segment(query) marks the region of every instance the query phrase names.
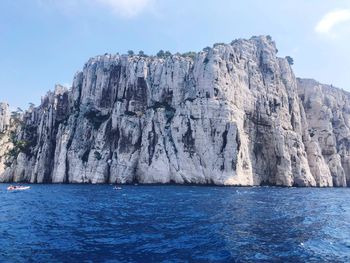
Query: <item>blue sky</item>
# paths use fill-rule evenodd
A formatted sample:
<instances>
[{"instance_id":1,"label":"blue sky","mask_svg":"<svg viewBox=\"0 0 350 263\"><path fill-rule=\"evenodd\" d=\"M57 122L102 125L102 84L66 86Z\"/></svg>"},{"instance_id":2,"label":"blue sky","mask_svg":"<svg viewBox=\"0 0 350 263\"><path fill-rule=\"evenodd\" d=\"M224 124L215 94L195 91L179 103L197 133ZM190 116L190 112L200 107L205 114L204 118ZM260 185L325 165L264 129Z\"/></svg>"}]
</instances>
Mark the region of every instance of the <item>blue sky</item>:
<instances>
[{"instance_id":1,"label":"blue sky","mask_svg":"<svg viewBox=\"0 0 350 263\"><path fill-rule=\"evenodd\" d=\"M276 42L280 56L291 55L295 62L293 67L297 76L314 78L322 82L334 85L350 91L350 0L332 0L247 0L243 1L227 0L0 0L0 101L7 101L14 107L26 108L29 102L39 103L41 97L57 83L71 84L74 73L81 69L90 56L107 53L125 53L130 49L137 51L142 50L149 54L153 54L162 49L173 52L198 51L217 42L228 42L237 38L248 38L254 35L270 34Z\"/></svg>"}]
</instances>

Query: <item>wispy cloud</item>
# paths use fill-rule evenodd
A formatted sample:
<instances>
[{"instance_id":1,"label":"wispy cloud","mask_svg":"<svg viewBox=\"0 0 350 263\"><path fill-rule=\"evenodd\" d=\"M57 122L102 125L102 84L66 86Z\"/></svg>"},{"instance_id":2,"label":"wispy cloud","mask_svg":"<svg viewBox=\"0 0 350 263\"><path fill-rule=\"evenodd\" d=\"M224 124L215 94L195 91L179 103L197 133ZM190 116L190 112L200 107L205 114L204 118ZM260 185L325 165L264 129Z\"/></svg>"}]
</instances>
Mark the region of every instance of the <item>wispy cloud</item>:
<instances>
[{"instance_id":1,"label":"wispy cloud","mask_svg":"<svg viewBox=\"0 0 350 263\"><path fill-rule=\"evenodd\" d=\"M315 31L320 34L332 36L335 26L342 24L345 22L350 21L350 10L348 9L338 9L333 11L332 11L323 16L323 17L317 24L315 28Z\"/></svg>"},{"instance_id":2,"label":"wispy cloud","mask_svg":"<svg viewBox=\"0 0 350 263\"><path fill-rule=\"evenodd\" d=\"M139 15L144 12L155 9L154 8L156 0L37 0L37 3L41 6L51 6L57 8L65 13L71 13L77 10L83 10L87 8L91 8L93 9L98 8L102 8L110 10L112 14L116 15L123 18L133 18Z\"/></svg>"},{"instance_id":3,"label":"wispy cloud","mask_svg":"<svg viewBox=\"0 0 350 263\"><path fill-rule=\"evenodd\" d=\"M137 16L138 15L144 11L148 9L152 8L153 4L154 4L154 0L95 0L96 2L109 8L116 14L120 16L128 18Z\"/></svg>"}]
</instances>

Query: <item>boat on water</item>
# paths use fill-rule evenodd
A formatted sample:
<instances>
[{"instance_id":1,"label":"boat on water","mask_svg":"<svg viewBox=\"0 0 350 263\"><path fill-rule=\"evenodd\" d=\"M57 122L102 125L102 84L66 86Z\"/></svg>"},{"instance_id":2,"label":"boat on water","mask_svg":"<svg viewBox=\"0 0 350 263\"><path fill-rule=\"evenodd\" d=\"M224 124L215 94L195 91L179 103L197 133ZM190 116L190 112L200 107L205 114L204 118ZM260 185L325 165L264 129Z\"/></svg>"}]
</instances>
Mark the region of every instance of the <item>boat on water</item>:
<instances>
[{"instance_id":1,"label":"boat on water","mask_svg":"<svg viewBox=\"0 0 350 263\"><path fill-rule=\"evenodd\" d=\"M122 190L122 188L120 187L115 186L113 189L116 190Z\"/></svg>"},{"instance_id":2,"label":"boat on water","mask_svg":"<svg viewBox=\"0 0 350 263\"><path fill-rule=\"evenodd\" d=\"M18 191L29 190L30 188L30 186L14 186L12 185L8 187L7 190L10 191Z\"/></svg>"}]
</instances>

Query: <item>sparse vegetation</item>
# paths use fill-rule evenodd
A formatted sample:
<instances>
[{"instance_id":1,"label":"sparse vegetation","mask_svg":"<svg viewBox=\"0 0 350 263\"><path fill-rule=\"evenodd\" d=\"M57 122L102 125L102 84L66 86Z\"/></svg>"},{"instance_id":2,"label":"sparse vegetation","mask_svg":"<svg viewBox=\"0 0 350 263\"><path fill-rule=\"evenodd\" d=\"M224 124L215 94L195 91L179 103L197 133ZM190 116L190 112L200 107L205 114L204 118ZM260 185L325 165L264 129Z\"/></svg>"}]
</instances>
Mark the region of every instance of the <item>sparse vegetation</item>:
<instances>
[{"instance_id":1,"label":"sparse vegetation","mask_svg":"<svg viewBox=\"0 0 350 263\"><path fill-rule=\"evenodd\" d=\"M22 123L21 116L23 112L24 111L20 108L19 109L18 107L16 111L12 111L11 114L11 119L13 124L16 125L16 126L21 124Z\"/></svg>"},{"instance_id":2,"label":"sparse vegetation","mask_svg":"<svg viewBox=\"0 0 350 263\"><path fill-rule=\"evenodd\" d=\"M216 47L221 45L225 45L225 43L216 43L212 46Z\"/></svg>"},{"instance_id":3,"label":"sparse vegetation","mask_svg":"<svg viewBox=\"0 0 350 263\"><path fill-rule=\"evenodd\" d=\"M293 65L294 63L294 59L292 58L293 57L287 56L285 57L289 64L289 65Z\"/></svg>"},{"instance_id":4,"label":"sparse vegetation","mask_svg":"<svg viewBox=\"0 0 350 263\"><path fill-rule=\"evenodd\" d=\"M197 53L192 51L184 53L181 55L184 57L189 57L193 59L196 57Z\"/></svg>"},{"instance_id":5,"label":"sparse vegetation","mask_svg":"<svg viewBox=\"0 0 350 263\"><path fill-rule=\"evenodd\" d=\"M212 49L210 47L206 47L204 48L203 49L204 52L208 52Z\"/></svg>"},{"instance_id":6,"label":"sparse vegetation","mask_svg":"<svg viewBox=\"0 0 350 263\"><path fill-rule=\"evenodd\" d=\"M161 50L155 55L160 58L164 58L165 54L166 53L162 50Z\"/></svg>"},{"instance_id":7,"label":"sparse vegetation","mask_svg":"<svg viewBox=\"0 0 350 263\"><path fill-rule=\"evenodd\" d=\"M4 164L6 167L10 167L17 158L20 153L30 154L31 150L31 146L32 146L31 142L30 142L26 140L18 140L17 142L14 132L13 132L10 137L10 141L11 140L13 144L13 148L10 149L4 156L6 160L4 163Z\"/></svg>"},{"instance_id":8,"label":"sparse vegetation","mask_svg":"<svg viewBox=\"0 0 350 263\"><path fill-rule=\"evenodd\" d=\"M166 51L165 53L165 57L171 57L172 55L170 51Z\"/></svg>"},{"instance_id":9,"label":"sparse vegetation","mask_svg":"<svg viewBox=\"0 0 350 263\"><path fill-rule=\"evenodd\" d=\"M144 53L145 52L141 50L140 52L139 50L138 56L143 57L149 57Z\"/></svg>"},{"instance_id":10,"label":"sparse vegetation","mask_svg":"<svg viewBox=\"0 0 350 263\"><path fill-rule=\"evenodd\" d=\"M155 55L159 58L165 58L173 56L171 55L173 54L169 51L165 51L161 50Z\"/></svg>"},{"instance_id":11,"label":"sparse vegetation","mask_svg":"<svg viewBox=\"0 0 350 263\"><path fill-rule=\"evenodd\" d=\"M9 155L12 156L17 157L20 152L26 153L26 154L30 153L30 142L25 140L20 140L15 142L14 143L14 147L9 151Z\"/></svg>"}]
</instances>

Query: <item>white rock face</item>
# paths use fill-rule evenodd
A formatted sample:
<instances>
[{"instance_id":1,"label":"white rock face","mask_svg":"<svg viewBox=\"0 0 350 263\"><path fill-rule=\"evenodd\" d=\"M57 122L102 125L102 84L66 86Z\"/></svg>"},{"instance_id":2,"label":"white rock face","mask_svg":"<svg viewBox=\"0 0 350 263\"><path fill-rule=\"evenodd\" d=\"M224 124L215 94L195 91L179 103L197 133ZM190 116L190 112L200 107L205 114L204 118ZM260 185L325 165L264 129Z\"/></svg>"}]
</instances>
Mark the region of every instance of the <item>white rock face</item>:
<instances>
[{"instance_id":1,"label":"white rock face","mask_svg":"<svg viewBox=\"0 0 350 263\"><path fill-rule=\"evenodd\" d=\"M307 79L298 79L299 87L299 95L304 106L308 125L308 132L310 139L310 145L308 146L309 156L309 163L316 169L315 174L319 175L321 180L325 185L346 186L350 186L350 106L350 94L346 92L328 85L323 85L313 80ZM320 163L314 162L314 156Z\"/></svg>"},{"instance_id":2,"label":"white rock face","mask_svg":"<svg viewBox=\"0 0 350 263\"><path fill-rule=\"evenodd\" d=\"M9 105L6 103L0 103L0 174L2 174L6 168L5 163L6 162L5 157L6 153L10 150L11 146L9 135L10 119L10 114Z\"/></svg>"},{"instance_id":3,"label":"white rock face","mask_svg":"<svg viewBox=\"0 0 350 263\"><path fill-rule=\"evenodd\" d=\"M312 94L317 85L306 85L304 80L297 81L286 59L276 57L276 44L268 37L262 36L244 40L237 40L229 44L220 44L197 54L195 58L174 55L165 59L150 57L108 55L91 58L82 71L76 74L71 91L59 86L45 97L40 106L24 113L23 124L19 126L15 145L25 142L18 154L8 159L13 164L0 175L0 181L24 181L36 183L50 182L55 183L185 183L231 185L331 186L345 186L349 184L350 165L346 142L347 133L338 124L337 128L330 122L342 119L344 126L348 124L343 108L347 107L347 101L335 101L319 116L324 100ZM309 97L313 104L310 109L304 107ZM321 125L315 116L323 118ZM349 95L337 90L344 97Z\"/></svg>"},{"instance_id":4,"label":"white rock face","mask_svg":"<svg viewBox=\"0 0 350 263\"><path fill-rule=\"evenodd\" d=\"M6 103L0 103L0 133L2 133L6 131L9 127L10 123L10 114L9 105Z\"/></svg>"}]
</instances>

